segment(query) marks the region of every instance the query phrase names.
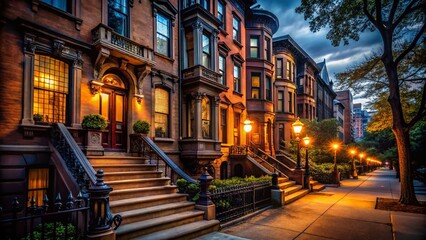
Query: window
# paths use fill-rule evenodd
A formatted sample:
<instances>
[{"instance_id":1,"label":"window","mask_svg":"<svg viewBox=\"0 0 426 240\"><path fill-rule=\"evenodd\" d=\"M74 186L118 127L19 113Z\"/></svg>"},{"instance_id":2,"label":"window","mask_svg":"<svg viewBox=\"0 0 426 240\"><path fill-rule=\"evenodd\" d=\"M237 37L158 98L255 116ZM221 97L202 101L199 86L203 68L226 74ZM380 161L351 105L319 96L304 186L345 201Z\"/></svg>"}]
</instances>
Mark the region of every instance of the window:
<instances>
[{"instance_id":1,"label":"window","mask_svg":"<svg viewBox=\"0 0 426 240\"><path fill-rule=\"evenodd\" d=\"M291 71L291 62L287 60L286 63L286 77L288 80L292 80Z\"/></svg>"},{"instance_id":2,"label":"window","mask_svg":"<svg viewBox=\"0 0 426 240\"><path fill-rule=\"evenodd\" d=\"M298 116L302 116L303 114L303 104L297 104L297 114Z\"/></svg>"},{"instance_id":3,"label":"window","mask_svg":"<svg viewBox=\"0 0 426 240\"><path fill-rule=\"evenodd\" d=\"M195 4L196 0L186 0L186 7L187 7L191 6Z\"/></svg>"},{"instance_id":4,"label":"window","mask_svg":"<svg viewBox=\"0 0 426 240\"><path fill-rule=\"evenodd\" d=\"M209 1L211 0L200 0L200 5L201 3L202 7L208 11L209 11L210 7L209 6Z\"/></svg>"},{"instance_id":5,"label":"window","mask_svg":"<svg viewBox=\"0 0 426 240\"><path fill-rule=\"evenodd\" d=\"M221 84L226 85L226 58L224 56L220 55L219 56L219 73L221 74L220 81Z\"/></svg>"},{"instance_id":6,"label":"window","mask_svg":"<svg viewBox=\"0 0 426 240\"><path fill-rule=\"evenodd\" d=\"M30 168L28 172L28 197L30 200L33 196L34 197L36 206L42 206L43 202L43 199L44 195L48 194L49 184L49 168ZM30 205L30 202L28 202L28 205Z\"/></svg>"},{"instance_id":7,"label":"window","mask_svg":"<svg viewBox=\"0 0 426 240\"><path fill-rule=\"evenodd\" d=\"M220 112L220 126L221 132L220 139L222 143L227 143L227 126L226 128L227 122L227 109L221 109Z\"/></svg>"},{"instance_id":8,"label":"window","mask_svg":"<svg viewBox=\"0 0 426 240\"><path fill-rule=\"evenodd\" d=\"M234 143L235 145L239 145L240 143L240 120L241 118L240 113L234 112Z\"/></svg>"},{"instance_id":9,"label":"window","mask_svg":"<svg viewBox=\"0 0 426 240\"><path fill-rule=\"evenodd\" d=\"M239 92L241 91L240 88L240 77L241 71L240 69L241 67L237 65L234 65L234 90L235 92Z\"/></svg>"},{"instance_id":10,"label":"window","mask_svg":"<svg viewBox=\"0 0 426 240\"><path fill-rule=\"evenodd\" d=\"M222 26L225 26L225 10L223 2L219 1L218 2L218 19L222 22Z\"/></svg>"},{"instance_id":11,"label":"window","mask_svg":"<svg viewBox=\"0 0 426 240\"><path fill-rule=\"evenodd\" d=\"M265 38L265 59L269 61L271 60L271 56L270 39L266 37Z\"/></svg>"},{"instance_id":12,"label":"window","mask_svg":"<svg viewBox=\"0 0 426 240\"><path fill-rule=\"evenodd\" d=\"M283 59L281 58L277 58L276 65L276 78L283 78Z\"/></svg>"},{"instance_id":13,"label":"window","mask_svg":"<svg viewBox=\"0 0 426 240\"><path fill-rule=\"evenodd\" d=\"M203 33L202 40L202 49L203 53L202 58L202 65L207 68L210 68L210 57L211 59L210 50L210 38L204 34Z\"/></svg>"},{"instance_id":14,"label":"window","mask_svg":"<svg viewBox=\"0 0 426 240\"><path fill-rule=\"evenodd\" d=\"M284 112L284 91L278 91L277 102L277 112Z\"/></svg>"},{"instance_id":15,"label":"window","mask_svg":"<svg viewBox=\"0 0 426 240\"><path fill-rule=\"evenodd\" d=\"M192 67L194 64L194 44L193 33L191 32L187 32L185 38L186 36L186 41L187 55L188 67Z\"/></svg>"},{"instance_id":16,"label":"window","mask_svg":"<svg viewBox=\"0 0 426 240\"><path fill-rule=\"evenodd\" d=\"M293 113L293 98L292 100L293 96L291 92L288 93L289 97L289 102L288 100L289 106L289 112L292 113Z\"/></svg>"},{"instance_id":17,"label":"window","mask_svg":"<svg viewBox=\"0 0 426 240\"><path fill-rule=\"evenodd\" d=\"M259 58L259 36L250 36L250 57L253 58Z\"/></svg>"},{"instance_id":18,"label":"window","mask_svg":"<svg viewBox=\"0 0 426 240\"><path fill-rule=\"evenodd\" d=\"M211 106L210 99L207 97L203 97L202 102L202 111L201 115L202 119L202 134L203 138L211 138Z\"/></svg>"},{"instance_id":19,"label":"window","mask_svg":"<svg viewBox=\"0 0 426 240\"><path fill-rule=\"evenodd\" d=\"M259 99L260 97L260 74L258 73L253 73L251 77L251 86L252 84L251 91L251 98L254 99Z\"/></svg>"},{"instance_id":20,"label":"window","mask_svg":"<svg viewBox=\"0 0 426 240\"><path fill-rule=\"evenodd\" d=\"M43 2L56 8L61 10L65 12L71 12L70 1L64 0L40 0Z\"/></svg>"},{"instance_id":21,"label":"window","mask_svg":"<svg viewBox=\"0 0 426 240\"><path fill-rule=\"evenodd\" d=\"M154 119L155 137L169 137L169 117L170 111L169 106L170 102L169 97L169 93L167 90L160 88L155 88L155 114Z\"/></svg>"},{"instance_id":22,"label":"window","mask_svg":"<svg viewBox=\"0 0 426 240\"><path fill-rule=\"evenodd\" d=\"M108 0L108 26L112 28L115 32L127 37L129 36L129 24L128 7L127 0Z\"/></svg>"},{"instance_id":23,"label":"window","mask_svg":"<svg viewBox=\"0 0 426 240\"><path fill-rule=\"evenodd\" d=\"M235 40L239 42L240 42L240 20L235 17L237 16L233 16L233 40Z\"/></svg>"},{"instance_id":24,"label":"window","mask_svg":"<svg viewBox=\"0 0 426 240\"><path fill-rule=\"evenodd\" d=\"M69 90L69 67L66 63L50 57L36 54L34 60L34 99L33 114L42 114L44 122L56 122L65 123L66 119L66 107Z\"/></svg>"},{"instance_id":25,"label":"window","mask_svg":"<svg viewBox=\"0 0 426 240\"><path fill-rule=\"evenodd\" d=\"M266 99L268 100L272 100L272 81L271 77L267 76L266 77Z\"/></svg>"},{"instance_id":26,"label":"window","mask_svg":"<svg viewBox=\"0 0 426 240\"><path fill-rule=\"evenodd\" d=\"M295 77L295 63L292 63L291 77L291 81L294 82L296 78Z\"/></svg>"},{"instance_id":27,"label":"window","mask_svg":"<svg viewBox=\"0 0 426 240\"><path fill-rule=\"evenodd\" d=\"M156 45L156 51L166 56L170 57L170 50L171 46L170 35L170 20L162 15L161 14L157 14L156 21L157 34Z\"/></svg>"}]
</instances>

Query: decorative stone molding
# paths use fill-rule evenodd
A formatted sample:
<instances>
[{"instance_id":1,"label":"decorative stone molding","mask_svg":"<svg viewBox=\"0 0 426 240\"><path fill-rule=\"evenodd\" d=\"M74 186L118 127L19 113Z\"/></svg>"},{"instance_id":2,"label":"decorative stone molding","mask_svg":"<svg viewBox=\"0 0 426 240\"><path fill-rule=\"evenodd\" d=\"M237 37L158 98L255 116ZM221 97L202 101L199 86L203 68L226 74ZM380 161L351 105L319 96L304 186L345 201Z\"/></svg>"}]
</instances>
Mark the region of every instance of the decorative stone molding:
<instances>
[{"instance_id":1,"label":"decorative stone molding","mask_svg":"<svg viewBox=\"0 0 426 240\"><path fill-rule=\"evenodd\" d=\"M102 48L99 49L99 51L96 61L95 59L94 70L94 79L99 79L99 72L101 68L101 67L105 61L110 55L110 50L102 47Z\"/></svg>"},{"instance_id":2,"label":"decorative stone molding","mask_svg":"<svg viewBox=\"0 0 426 240\"><path fill-rule=\"evenodd\" d=\"M91 82L90 80L90 89L92 94L95 95L101 92L102 90L102 86L105 84L101 82L96 80L92 80Z\"/></svg>"},{"instance_id":3,"label":"decorative stone molding","mask_svg":"<svg viewBox=\"0 0 426 240\"><path fill-rule=\"evenodd\" d=\"M57 39L56 38L53 42L52 55L58 57L60 57L64 48L64 44L66 44L62 41Z\"/></svg>"},{"instance_id":4,"label":"decorative stone molding","mask_svg":"<svg viewBox=\"0 0 426 240\"><path fill-rule=\"evenodd\" d=\"M31 34L25 34L24 39L24 52L27 53L34 54L35 52L36 47L35 40L36 36Z\"/></svg>"},{"instance_id":5,"label":"decorative stone molding","mask_svg":"<svg viewBox=\"0 0 426 240\"><path fill-rule=\"evenodd\" d=\"M152 70L150 65L144 65L144 66L139 68L137 72L138 72L137 79L137 83L138 95L142 95L143 97L143 80Z\"/></svg>"}]
</instances>

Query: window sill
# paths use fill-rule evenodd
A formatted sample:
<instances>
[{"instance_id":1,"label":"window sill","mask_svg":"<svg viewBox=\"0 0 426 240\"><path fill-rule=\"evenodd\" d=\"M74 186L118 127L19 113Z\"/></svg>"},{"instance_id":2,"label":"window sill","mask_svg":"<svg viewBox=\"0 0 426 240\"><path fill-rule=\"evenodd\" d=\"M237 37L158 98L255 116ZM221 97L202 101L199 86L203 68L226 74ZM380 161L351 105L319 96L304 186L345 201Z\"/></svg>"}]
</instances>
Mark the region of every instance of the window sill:
<instances>
[{"instance_id":1,"label":"window sill","mask_svg":"<svg viewBox=\"0 0 426 240\"><path fill-rule=\"evenodd\" d=\"M166 142L173 143L175 140L173 138L159 137L154 137L154 141L157 142Z\"/></svg>"},{"instance_id":2,"label":"window sill","mask_svg":"<svg viewBox=\"0 0 426 240\"><path fill-rule=\"evenodd\" d=\"M83 20L82 19L77 17L70 13L64 11L60 9L54 7L48 4L41 2L41 1L36 4L34 0L33 2L33 9L36 13L38 10L38 6L40 6L58 15L73 21L75 22L75 26L76 30L80 31Z\"/></svg>"},{"instance_id":3,"label":"window sill","mask_svg":"<svg viewBox=\"0 0 426 240\"><path fill-rule=\"evenodd\" d=\"M160 53L156 52L154 52L154 55L161 58L165 59L171 62L173 62L176 60Z\"/></svg>"},{"instance_id":4,"label":"window sill","mask_svg":"<svg viewBox=\"0 0 426 240\"><path fill-rule=\"evenodd\" d=\"M244 46L237 40L233 39L233 43L239 47L240 49Z\"/></svg>"},{"instance_id":5,"label":"window sill","mask_svg":"<svg viewBox=\"0 0 426 240\"><path fill-rule=\"evenodd\" d=\"M241 97L243 96L243 94L239 92L233 91L233 94Z\"/></svg>"}]
</instances>

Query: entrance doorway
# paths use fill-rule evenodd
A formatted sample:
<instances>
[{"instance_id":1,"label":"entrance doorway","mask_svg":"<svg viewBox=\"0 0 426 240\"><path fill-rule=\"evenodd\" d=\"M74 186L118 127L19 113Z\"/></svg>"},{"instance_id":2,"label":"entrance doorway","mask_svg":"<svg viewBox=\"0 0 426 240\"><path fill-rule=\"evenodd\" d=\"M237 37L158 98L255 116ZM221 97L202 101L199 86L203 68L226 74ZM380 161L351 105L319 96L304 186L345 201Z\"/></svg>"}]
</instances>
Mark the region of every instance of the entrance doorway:
<instances>
[{"instance_id":1,"label":"entrance doorway","mask_svg":"<svg viewBox=\"0 0 426 240\"><path fill-rule=\"evenodd\" d=\"M127 130L126 126L127 120L126 118L127 114L127 95L125 90L125 86L121 80L117 76L112 74L109 74L105 76L103 81L105 84L102 89L102 93L100 95L101 111L101 115L107 119L108 126L102 134L102 143L103 147L107 150L120 151L126 151L127 135Z\"/></svg>"}]
</instances>

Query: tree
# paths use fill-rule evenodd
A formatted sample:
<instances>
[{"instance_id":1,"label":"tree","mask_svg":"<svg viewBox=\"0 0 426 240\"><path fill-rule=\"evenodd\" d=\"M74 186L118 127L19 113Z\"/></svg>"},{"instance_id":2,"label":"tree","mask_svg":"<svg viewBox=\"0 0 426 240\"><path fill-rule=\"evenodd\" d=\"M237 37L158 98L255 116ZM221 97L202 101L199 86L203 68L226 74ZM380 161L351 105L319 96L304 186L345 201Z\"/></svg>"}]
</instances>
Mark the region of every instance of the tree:
<instances>
[{"instance_id":1,"label":"tree","mask_svg":"<svg viewBox=\"0 0 426 240\"><path fill-rule=\"evenodd\" d=\"M399 67L402 62L422 56L415 50L418 45L424 45L426 24L426 4L424 0L396 0L392 1L382 0L344 0L340 1L326 0L302 0L301 4L295 11L304 14L304 18L309 20L311 30L315 31L328 26L327 38L336 46L343 42L346 46L350 39L358 41L361 33L367 30L379 32L383 45L378 59L383 68L386 78L386 82L380 82L380 79L372 78L373 83L387 85L387 100L390 104L392 116L392 130L396 139L400 169L401 191L399 202L405 204L418 204L414 191L411 163L409 133L414 124L426 116L426 109L425 74L419 76L416 71L407 73L407 79L403 78ZM408 120L404 114L401 99L401 84L410 82L418 85L422 90L421 101L414 117ZM361 74L357 80L370 83L367 73L373 73L373 78L376 68L372 58L371 71L367 68L364 74L366 78Z\"/></svg>"}]
</instances>

